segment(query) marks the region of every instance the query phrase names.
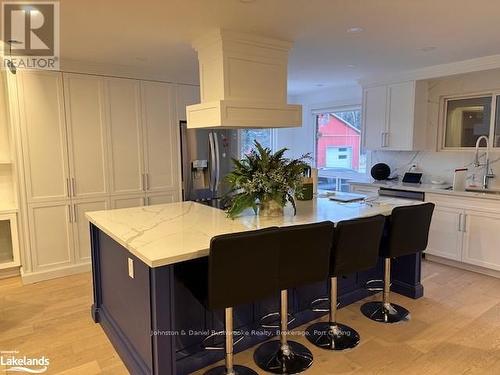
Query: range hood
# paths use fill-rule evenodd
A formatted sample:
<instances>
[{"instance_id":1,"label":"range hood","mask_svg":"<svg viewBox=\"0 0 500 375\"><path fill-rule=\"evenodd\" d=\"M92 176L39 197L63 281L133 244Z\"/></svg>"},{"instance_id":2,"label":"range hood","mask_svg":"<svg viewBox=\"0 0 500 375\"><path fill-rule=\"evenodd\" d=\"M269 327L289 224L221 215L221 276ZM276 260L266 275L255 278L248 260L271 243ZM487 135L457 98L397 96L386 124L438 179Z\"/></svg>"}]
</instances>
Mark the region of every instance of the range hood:
<instances>
[{"instance_id":1,"label":"range hood","mask_svg":"<svg viewBox=\"0 0 500 375\"><path fill-rule=\"evenodd\" d=\"M302 123L302 105L287 105L287 74L288 52L292 46L291 42L270 38L225 30L217 30L207 34L192 44L198 55L199 63L201 104L187 106L187 128L261 128L300 127Z\"/></svg>"}]
</instances>

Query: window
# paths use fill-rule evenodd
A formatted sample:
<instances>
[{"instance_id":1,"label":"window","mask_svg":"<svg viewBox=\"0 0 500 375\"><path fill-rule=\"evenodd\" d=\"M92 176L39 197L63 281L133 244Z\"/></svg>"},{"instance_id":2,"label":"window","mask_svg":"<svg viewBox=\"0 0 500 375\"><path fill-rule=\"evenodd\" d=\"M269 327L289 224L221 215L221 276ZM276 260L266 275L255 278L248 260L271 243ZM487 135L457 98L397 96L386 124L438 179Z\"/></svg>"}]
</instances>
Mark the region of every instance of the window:
<instances>
[{"instance_id":1,"label":"window","mask_svg":"<svg viewBox=\"0 0 500 375\"><path fill-rule=\"evenodd\" d=\"M481 97L458 99L446 99L445 141L444 144L446 148L451 148L474 147L479 136L488 136L491 140L490 133L492 102L492 96L481 96Z\"/></svg>"},{"instance_id":2,"label":"window","mask_svg":"<svg viewBox=\"0 0 500 375\"><path fill-rule=\"evenodd\" d=\"M336 110L335 109L314 114L316 126L316 153L315 157L316 165L319 170L318 176L319 182L319 189L326 190L349 191L348 181L366 173L366 157L365 153L361 151L361 111L359 107L355 107Z\"/></svg>"},{"instance_id":3,"label":"window","mask_svg":"<svg viewBox=\"0 0 500 375\"><path fill-rule=\"evenodd\" d=\"M239 142L240 158L247 154L253 149L255 149L254 142L256 140L263 146L268 148L272 148L272 129L240 129L239 132Z\"/></svg>"}]
</instances>

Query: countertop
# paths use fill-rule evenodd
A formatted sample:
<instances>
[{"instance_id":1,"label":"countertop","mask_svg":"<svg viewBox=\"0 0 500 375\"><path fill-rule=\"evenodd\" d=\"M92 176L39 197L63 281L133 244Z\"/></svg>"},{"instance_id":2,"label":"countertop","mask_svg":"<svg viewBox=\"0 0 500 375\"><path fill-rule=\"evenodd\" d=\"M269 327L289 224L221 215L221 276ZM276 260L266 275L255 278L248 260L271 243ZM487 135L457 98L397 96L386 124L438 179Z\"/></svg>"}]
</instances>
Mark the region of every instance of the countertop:
<instances>
[{"instance_id":1,"label":"countertop","mask_svg":"<svg viewBox=\"0 0 500 375\"><path fill-rule=\"evenodd\" d=\"M397 181L374 181L372 182L350 182L351 185L364 186L381 187L402 190L409 191L413 191L436 194L440 194L452 196L476 198L495 200L500 200L500 194L496 194L465 191L458 191L447 189L446 188L452 186L446 184L442 185L426 184L416 184L404 183Z\"/></svg>"},{"instance_id":2,"label":"countertop","mask_svg":"<svg viewBox=\"0 0 500 375\"><path fill-rule=\"evenodd\" d=\"M91 212L86 213L87 219L93 224L120 244L150 267L158 267L209 255L210 239L217 235L259 229L272 226L283 226L318 222L328 220L335 222L343 220L380 214L389 215L394 207L402 205L415 204L419 202L396 198L380 197L367 203L362 202L340 203L331 201L326 198L318 198L311 201L297 201L297 215L293 216L291 207L286 206L284 216L269 218L257 216L250 210L234 220L227 218L224 211L194 202L181 202L159 205Z\"/></svg>"}]
</instances>

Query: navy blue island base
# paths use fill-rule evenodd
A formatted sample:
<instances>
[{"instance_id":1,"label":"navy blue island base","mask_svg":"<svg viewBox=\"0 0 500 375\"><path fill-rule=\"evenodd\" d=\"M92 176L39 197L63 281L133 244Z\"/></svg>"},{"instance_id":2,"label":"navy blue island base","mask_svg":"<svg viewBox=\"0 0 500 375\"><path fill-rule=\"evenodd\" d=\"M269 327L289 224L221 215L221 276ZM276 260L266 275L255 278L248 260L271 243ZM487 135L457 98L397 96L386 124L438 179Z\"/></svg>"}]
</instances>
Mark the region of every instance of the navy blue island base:
<instances>
[{"instance_id":1,"label":"navy blue island base","mask_svg":"<svg viewBox=\"0 0 500 375\"><path fill-rule=\"evenodd\" d=\"M155 268L151 268L91 223L92 262L94 303L91 309L93 320L100 324L131 374L181 375L190 373L223 359L223 351L207 351L202 348L201 343L207 334L223 329L223 311L210 312L193 296L178 276L179 263ZM279 310L279 294L274 297L248 305L236 307L234 311L234 328L243 330L249 334L234 350L239 352L270 338L259 327L260 317ZM420 282L421 270L421 259L419 254L393 259L391 290L411 298L420 298L423 294L423 288ZM293 328L320 317L321 313L310 312L310 304L314 299L327 295L327 280L319 284L310 285L290 291L290 311L297 319L289 326ZM343 307L366 297L370 294L365 288L366 281L383 276L383 262L382 258L376 268L368 271L350 275L339 280L339 302ZM129 258L134 262L134 277L129 277L128 266ZM189 268L189 262L182 264L184 276Z\"/></svg>"}]
</instances>

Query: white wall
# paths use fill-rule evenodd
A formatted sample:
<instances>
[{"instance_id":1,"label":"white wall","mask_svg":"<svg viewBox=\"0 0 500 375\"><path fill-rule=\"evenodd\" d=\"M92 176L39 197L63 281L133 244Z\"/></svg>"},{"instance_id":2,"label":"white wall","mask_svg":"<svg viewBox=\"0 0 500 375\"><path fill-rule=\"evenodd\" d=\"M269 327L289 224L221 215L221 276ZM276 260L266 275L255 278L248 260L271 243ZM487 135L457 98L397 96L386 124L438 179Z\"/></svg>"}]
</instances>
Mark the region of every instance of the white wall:
<instances>
[{"instance_id":1,"label":"white wall","mask_svg":"<svg viewBox=\"0 0 500 375\"><path fill-rule=\"evenodd\" d=\"M15 205L15 198L13 180L13 165L5 162L11 160L10 138L9 134L8 117L7 93L6 80L6 71L0 71L0 209L5 208L10 208Z\"/></svg>"},{"instance_id":2,"label":"white wall","mask_svg":"<svg viewBox=\"0 0 500 375\"><path fill-rule=\"evenodd\" d=\"M451 151L438 151L437 139L440 129L439 122L443 117L440 113L442 109L442 98L446 96L486 92L500 91L500 68L481 72L477 72L429 80L428 116L427 125L429 130L427 136L428 142L435 151L411 152L377 151L371 153L372 165L377 162L385 162L400 173L404 172L411 164L416 164L424 173L424 179L427 183L433 178L442 178L452 183L454 169L467 166L471 169L474 155L472 151L455 152ZM497 177L491 182L492 186L500 186L500 163L498 160L491 165ZM490 159L495 160L500 158L500 152L495 152L491 154ZM482 174L482 170L471 170L470 176L475 173L478 178Z\"/></svg>"},{"instance_id":3,"label":"white wall","mask_svg":"<svg viewBox=\"0 0 500 375\"><path fill-rule=\"evenodd\" d=\"M275 145L277 149L284 147L291 149L287 154L290 157L298 157L309 152L314 158L315 136L315 125L312 112L318 110L344 106L360 105L362 100L362 90L360 86L356 85L355 86L326 88L296 96L290 96L288 100L290 103L303 105L303 124L301 128L277 129L275 132Z\"/></svg>"}]
</instances>

